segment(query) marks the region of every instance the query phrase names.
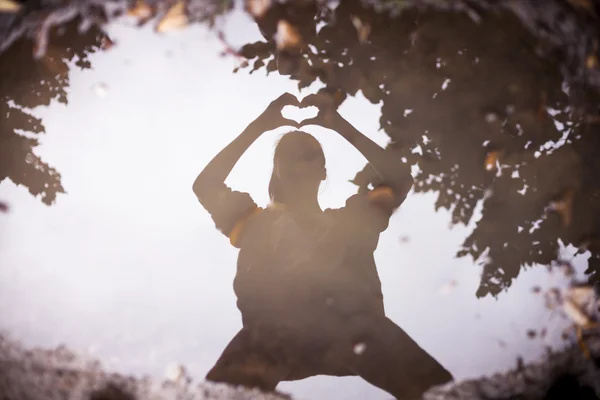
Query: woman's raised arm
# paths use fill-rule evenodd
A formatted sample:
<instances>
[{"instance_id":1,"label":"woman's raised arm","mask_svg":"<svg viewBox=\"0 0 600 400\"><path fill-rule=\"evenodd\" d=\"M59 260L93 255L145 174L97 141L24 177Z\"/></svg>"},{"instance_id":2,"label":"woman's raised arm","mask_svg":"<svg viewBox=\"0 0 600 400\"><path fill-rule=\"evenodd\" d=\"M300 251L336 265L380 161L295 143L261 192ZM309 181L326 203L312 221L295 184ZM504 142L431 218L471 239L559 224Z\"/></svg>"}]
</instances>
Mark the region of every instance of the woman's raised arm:
<instances>
[{"instance_id":1,"label":"woman's raised arm","mask_svg":"<svg viewBox=\"0 0 600 400\"><path fill-rule=\"evenodd\" d=\"M331 101L322 95L311 94L302 100L301 107L316 106L319 110L318 115L314 118L302 121L299 126L304 126L314 124L336 131L358 150L367 160L379 176L381 182L391 186L397 192L396 195L403 198L413 185L413 179L410 173L410 167L402 162L399 157L384 149L359 131L338 113Z\"/></svg>"},{"instance_id":2,"label":"woman's raised arm","mask_svg":"<svg viewBox=\"0 0 600 400\"><path fill-rule=\"evenodd\" d=\"M193 190L202 204L203 198L212 194L222 188L226 179L237 162L247 149L265 132L286 125L297 127L299 125L294 121L283 118L281 114L282 108L288 105L299 105L297 98L293 95L289 93L285 93L269 104L265 111L256 119L248 125L244 131L222 150L210 161L194 181Z\"/></svg>"}]
</instances>

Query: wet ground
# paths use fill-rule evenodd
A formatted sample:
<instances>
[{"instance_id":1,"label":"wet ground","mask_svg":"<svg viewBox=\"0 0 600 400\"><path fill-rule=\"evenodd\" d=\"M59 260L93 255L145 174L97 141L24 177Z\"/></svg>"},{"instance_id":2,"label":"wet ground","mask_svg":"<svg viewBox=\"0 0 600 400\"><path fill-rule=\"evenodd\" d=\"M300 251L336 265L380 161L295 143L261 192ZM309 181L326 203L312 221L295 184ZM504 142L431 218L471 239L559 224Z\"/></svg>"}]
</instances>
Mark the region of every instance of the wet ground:
<instances>
[{"instance_id":1,"label":"wet ground","mask_svg":"<svg viewBox=\"0 0 600 400\"><path fill-rule=\"evenodd\" d=\"M461 14L407 11L394 19L345 1L314 20L306 20L313 10L251 9L260 25L240 9L217 21L216 30L194 25L178 31L176 15L157 34L151 26L135 27L143 9L108 26L106 36L93 29L75 41L69 33L54 36L40 61L31 62L32 42L18 42L0 57L3 124L1 128L0 199L9 210L0 216L0 328L27 345L54 346L61 344L98 356L109 369L136 374L162 374L169 363L183 363L194 377L203 377L242 324L232 288L237 252L218 231L190 189L199 171L276 97L287 90L300 98L320 91L341 103L338 111L362 132L412 165L415 186L382 235L375 255L388 316L460 380L510 369L520 360L540 359L548 347L559 348L576 340L571 313L565 312L563 295L572 283L596 278L599 257L598 225L600 197L598 149L600 118L589 102L573 104L573 87L565 81L551 53L510 15L488 16L482 25ZM322 208L339 207L360 186L370 182L363 157L334 132L306 127L324 146L329 176L319 195ZM242 158L226 182L266 206L274 143L286 127L262 136ZM355 377L339 378L320 376L278 386L298 398L383 399L390 396ZM297 120L314 115L315 110L289 108L283 114ZM276 41L264 43L274 33Z\"/></svg>"}]
</instances>

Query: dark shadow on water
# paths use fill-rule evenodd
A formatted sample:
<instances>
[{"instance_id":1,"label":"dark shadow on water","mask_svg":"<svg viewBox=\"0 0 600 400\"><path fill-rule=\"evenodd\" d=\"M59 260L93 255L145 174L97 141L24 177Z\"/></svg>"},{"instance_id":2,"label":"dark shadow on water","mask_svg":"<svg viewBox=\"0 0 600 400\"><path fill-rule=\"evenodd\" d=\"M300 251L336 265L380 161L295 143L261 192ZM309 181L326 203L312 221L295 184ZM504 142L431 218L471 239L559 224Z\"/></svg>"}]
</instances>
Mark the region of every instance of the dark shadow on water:
<instances>
[{"instance_id":1,"label":"dark shadow on water","mask_svg":"<svg viewBox=\"0 0 600 400\"><path fill-rule=\"evenodd\" d=\"M136 400L136 397L131 394L127 392L123 389L115 385L110 384L95 391L90 394L89 400Z\"/></svg>"},{"instance_id":2,"label":"dark shadow on water","mask_svg":"<svg viewBox=\"0 0 600 400\"><path fill-rule=\"evenodd\" d=\"M595 394L593 389L587 386L582 386L575 377L567 375L557 378L556 380L544 398L544 400L552 400L567 399L565 398L576 400L596 400L600 399Z\"/></svg>"}]
</instances>

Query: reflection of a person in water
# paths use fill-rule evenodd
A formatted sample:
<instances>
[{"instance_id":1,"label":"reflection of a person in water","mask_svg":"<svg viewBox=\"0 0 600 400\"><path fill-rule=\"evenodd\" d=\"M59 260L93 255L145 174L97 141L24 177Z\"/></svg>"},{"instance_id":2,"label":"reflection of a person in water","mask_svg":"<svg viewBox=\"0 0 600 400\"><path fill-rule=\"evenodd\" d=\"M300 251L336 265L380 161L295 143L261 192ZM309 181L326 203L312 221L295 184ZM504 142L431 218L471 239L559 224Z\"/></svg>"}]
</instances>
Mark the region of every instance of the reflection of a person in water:
<instances>
[{"instance_id":1,"label":"reflection of a person in water","mask_svg":"<svg viewBox=\"0 0 600 400\"><path fill-rule=\"evenodd\" d=\"M416 399L429 387L450 381L453 377L401 329L385 316L382 292L373 256L380 234L387 228L390 216L404 200L413 183L408 167L358 131L317 95L309 95L300 103L293 95L286 93L271 103L267 109L209 163L195 181L193 188L200 202L211 215L218 229L228 237L232 245L240 249L234 287L244 326L230 343L207 376L208 380L272 391L280 381L297 380L316 375L357 376L399 398ZM259 207L248 194L230 190L224 183L231 170L248 147L264 132L286 125L300 127L315 124L338 132L364 155L381 178L377 187L349 197L342 208L321 210L318 201L318 188L326 176L325 155L318 141L307 133L296 131L285 134L277 144L269 189L271 204L265 208ZM298 123L283 118L280 111L286 105L319 107L318 117Z\"/></svg>"}]
</instances>

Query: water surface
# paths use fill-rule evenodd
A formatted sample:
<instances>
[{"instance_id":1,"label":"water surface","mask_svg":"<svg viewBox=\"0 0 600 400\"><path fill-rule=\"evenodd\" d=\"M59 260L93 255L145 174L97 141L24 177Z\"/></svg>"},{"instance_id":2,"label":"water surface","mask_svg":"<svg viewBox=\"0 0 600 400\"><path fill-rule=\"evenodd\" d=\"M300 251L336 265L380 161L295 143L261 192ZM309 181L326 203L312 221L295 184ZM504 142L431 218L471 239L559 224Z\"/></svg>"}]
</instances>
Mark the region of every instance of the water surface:
<instances>
[{"instance_id":1,"label":"water surface","mask_svg":"<svg viewBox=\"0 0 600 400\"><path fill-rule=\"evenodd\" d=\"M62 343L99 357L108 369L137 374L162 374L170 362L184 363L194 377L201 380L242 325L232 287L237 254L190 191L193 180L203 167L277 96L287 91L303 97L326 86L318 78L298 92L298 80L261 68L249 75L247 68L233 74L240 60L220 54L225 46L215 33L201 25L159 35L150 27L136 28L126 19L110 25L107 31L116 46L88 55L91 68L80 69L71 59L65 91L69 103L12 100L6 103L40 119L46 133L37 135L17 126L19 135L40 139L33 152L60 173L65 193L57 192L55 201L32 196L25 185L32 176L24 173L22 182L5 178L0 185L0 198L10 206L10 213L0 215L0 328L27 345L54 346ZM542 64L530 64L526 75L515 66L514 53L528 58L533 51L527 42L521 48L505 45L513 54L486 53L486 48L460 48L464 58L444 53L450 46L439 44L428 23L398 42L404 47L409 38L429 42L437 62L396 54L369 67L370 51L350 46L354 64L366 63L347 72L368 74L382 73L380 66L413 74L409 79L388 79L380 93L350 92L339 112L364 133L383 147L393 142L413 165L416 185L381 236L375 256L383 288L387 315L460 380L512 369L520 356L526 361L540 359L548 347L563 347L562 334L569 321L544 306L543 294L549 287L565 288L570 280L561 268L543 268L558 256L571 261L579 280L588 266L589 251L574 257L576 249L556 240L565 233L559 213L549 212L538 204L552 200L573 177L557 173L553 179L539 172L555 165L578 165L579 160L569 148L567 125L555 122L558 104L548 104L543 122L530 122L533 98L542 98L530 87L543 88L547 101L565 102L550 68L531 86L527 78L543 70ZM350 182L365 165L365 159L338 134L316 127L305 128L324 145L329 176L319 196L321 207L340 207L358 188ZM230 187L247 192L262 206L268 203L267 188L275 142L286 127L263 135L242 158L226 182ZM357 377L336 378L320 376L278 386L298 398L384 399L390 396ZM240 9L219 22L233 48L264 39L254 22ZM459 48L469 32L467 21L434 16L454 29L449 41ZM300 121L315 111L286 109L283 114ZM514 80L514 89L501 87L498 70ZM371 44L376 47L388 40L374 27ZM25 98L31 89L25 84L14 91ZM516 92L524 92L509 99L491 94ZM497 164L488 157L497 147L499 156ZM376 57L388 57L389 49L381 48ZM525 156L515 150L518 146L531 149ZM571 152L551 160L552 152ZM497 35L498 46L511 40ZM527 198L527 188L541 195ZM470 255L455 257L462 248Z\"/></svg>"}]
</instances>

